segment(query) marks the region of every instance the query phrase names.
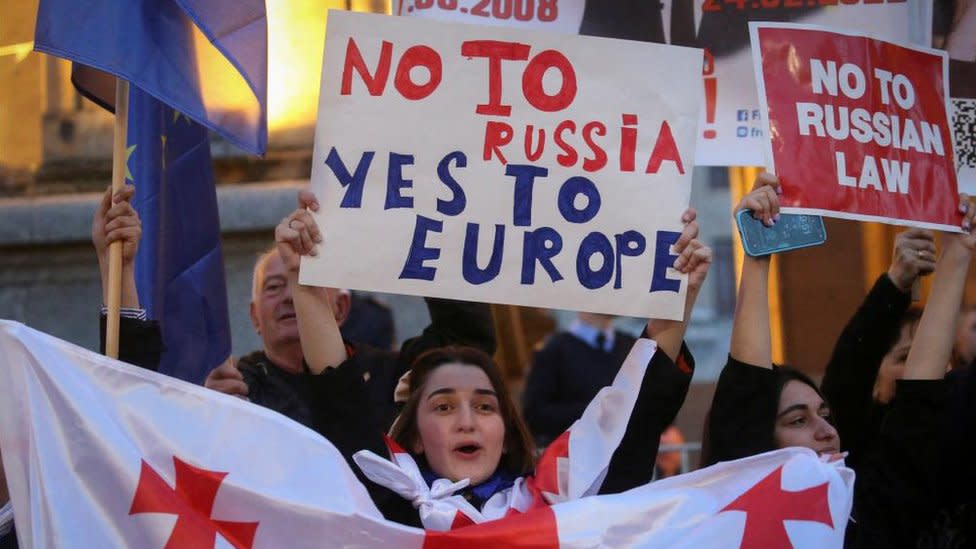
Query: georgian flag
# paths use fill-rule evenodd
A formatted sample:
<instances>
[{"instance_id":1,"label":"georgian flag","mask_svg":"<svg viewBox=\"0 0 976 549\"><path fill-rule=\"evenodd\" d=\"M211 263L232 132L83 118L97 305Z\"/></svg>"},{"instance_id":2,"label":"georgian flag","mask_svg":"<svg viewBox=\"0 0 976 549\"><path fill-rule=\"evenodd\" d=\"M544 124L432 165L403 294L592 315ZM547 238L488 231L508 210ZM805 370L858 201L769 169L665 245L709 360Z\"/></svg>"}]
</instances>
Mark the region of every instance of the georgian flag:
<instances>
[{"instance_id":1,"label":"georgian flag","mask_svg":"<svg viewBox=\"0 0 976 549\"><path fill-rule=\"evenodd\" d=\"M826 463L809 450L796 448L780 450L666 479L613 496L585 496L594 479L573 480L577 470L599 470L571 459L574 436L600 447L604 432L580 432L576 423L551 481L544 481L543 462L533 482L556 484L559 504L531 505L498 518L442 531L425 531L385 521L338 451L318 434L278 414L232 397L118 362L9 321L0 321L0 444L21 547L259 548L278 547L579 547L728 547L732 548L841 547L852 501L853 473L838 463Z\"/></svg>"}]
</instances>

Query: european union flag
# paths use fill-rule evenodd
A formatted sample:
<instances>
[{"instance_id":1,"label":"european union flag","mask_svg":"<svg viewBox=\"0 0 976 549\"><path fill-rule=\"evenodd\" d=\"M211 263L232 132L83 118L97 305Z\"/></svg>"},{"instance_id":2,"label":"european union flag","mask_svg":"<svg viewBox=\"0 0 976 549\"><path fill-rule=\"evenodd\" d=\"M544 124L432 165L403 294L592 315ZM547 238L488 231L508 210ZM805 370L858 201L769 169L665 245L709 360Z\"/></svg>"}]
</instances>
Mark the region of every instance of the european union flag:
<instances>
[{"instance_id":1,"label":"european union flag","mask_svg":"<svg viewBox=\"0 0 976 549\"><path fill-rule=\"evenodd\" d=\"M130 81L127 176L137 186L134 204L143 222L143 235L136 261L137 285L141 301L150 317L160 321L166 350L159 365L162 372L197 383L230 354L230 335L216 195L206 126L251 153L262 154L266 147L266 102L267 34L264 0L40 0L34 49L71 60L88 70L73 73L73 80L82 92L109 109L114 103L114 76Z\"/></svg>"},{"instance_id":2,"label":"european union flag","mask_svg":"<svg viewBox=\"0 0 976 549\"><path fill-rule=\"evenodd\" d=\"M141 302L149 317L159 320L166 349L160 362L160 372L200 384L209 371L230 355L231 343L217 201L207 130L181 113L165 105L133 85L129 95L128 168L137 190L133 203L143 223L143 234L136 260L136 283Z\"/></svg>"},{"instance_id":3,"label":"european union flag","mask_svg":"<svg viewBox=\"0 0 976 549\"><path fill-rule=\"evenodd\" d=\"M124 79L220 134L229 141L254 154L263 154L266 148L267 26L264 0L40 0L35 32L35 50L64 58ZM114 105L114 85L75 78L75 82L83 93L104 106Z\"/></svg>"}]
</instances>

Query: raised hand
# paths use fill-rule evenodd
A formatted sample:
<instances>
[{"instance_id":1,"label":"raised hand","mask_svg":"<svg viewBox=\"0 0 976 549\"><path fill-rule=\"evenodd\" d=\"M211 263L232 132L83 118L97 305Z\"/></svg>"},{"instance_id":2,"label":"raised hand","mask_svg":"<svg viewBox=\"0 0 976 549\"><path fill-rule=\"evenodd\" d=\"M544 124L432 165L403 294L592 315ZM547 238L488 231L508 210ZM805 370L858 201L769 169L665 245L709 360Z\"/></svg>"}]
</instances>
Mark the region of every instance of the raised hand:
<instances>
[{"instance_id":1,"label":"raised hand","mask_svg":"<svg viewBox=\"0 0 976 549\"><path fill-rule=\"evenodd\" d=\"M906 362L903 379L941 379L950 360L957 316L963 297L967 276L976 242L976 226L974 222L976 207L967 195L960 194L960 212L964 214L961 225L965 233L942 233L943 248L928 300L915 334Z\"/></svg>"},{"instance_id":2,"label":"raised hand","mask_svg":"<svg viewBox=\"0 0 976 549\"><path fill-rule=\"evenodd\" d=\"M692 207L684 212L682 219L685 226L679 238L674 244L675 252L679 255L672 266L678 271L688 275L688 291L697 293L703 284L712 260L712 253L711 249L698 240L699 226L696 220L697 212Z\"/></svg>"},{"instance_id":3,"label":"raised hand","mask_svg":"<svg viewBox=\"0 0 976 549\"><path fill-rule=\"evenodd\" d=\"M135 259L141 234L141 222L130 202L135 192L135 187L127 185L117 192L113 193L111 187L107 188L93 217L91 231L92 239L100 264L108 265L109 246L114 242L121 241L123 245L123 266L131 266Z\"/></svg>"},{"instance_id":4,"label":"raised hand","mask_svg":"<svg viewBox=\"0 0 976 549\"><path fill-rule=\"evenodd\" d=\"M768 294L768 284L770 260L769 256L757 257L744 255L738 291L730 345L730 355L736 359L754 365L768 368L772 368L770 326ZM750 193L746 194L733 211L733 215L743 209L751 210L753 217L760 220L767 226L773 226L779 218L779 203L780 183L778 177L770 173L763 173L758 175Z\"/></svg>"},{"instance_id":5,"label":"raised hand","mask_svg":"<svg viewBox=\"0 0 976 549\"><path fill-rule=\"evenodd\" d=\"M135 282L134 269L135 260L141 235L141 222L130 202L135 192L135 187L128 184L114 194L111 187L106 189L93 217L91 229L92 240L98 260L103 294L103 303L108 303L109 283L109 246L114 242L122 242L122 282L120 303L122 307L136 308L140 306Z\"/></svg>"},{"instance_id":6,"label":"raised hand","mask_svg":"<svg viewBox=\"0 0 976 549\"><path fill-rule=\"evenodd\" d=\"M298 196L298 208L282 220L275 229L275 239L278 251L288 272L297 273L299 266L301 255L317 256L316 245L322 241L322 236L310 212L319 210L319 204L314 194L308 190L301 190Z\"/></svg>"},{"instance_id":7,"label":"raised hand","mask_svg":"<svg viewBox=\"0 0 976 549\"><path fill-rule=\"evenodd\" d=\"M944 254L949 253L956 248L960 248L971 254L976 246L976 222L973 221L976 216L976 205L973 200L966 193L960 193L960 205L959 210L963 215L961 226L964 232L960 233L943 233Z\"/></svg>"},{"instance_id":8,"label":"raised hand","mask_svg":"<svg viewBox=\"0 0 976 549\"><path fill-rule=\"evenodd\" d=\"M754 218L763 222L767 227L771 227L778 221L780 207L779 203L780 185L778 177L770 173L762 173L756 178L752 190L742 198L734 210L733 215L740 210L747 209L751 211Z\"/></svg>"},{"instance_id":9,"label":"raised hand","mask_svg":"<svg viewBox=\"0 0 976 549\"><path fill-rule=\"evenodd\" d=\"M680 321L657 319L649 319L646 328L646 334L657 342L659 348L673 360L677 360L690 315L700 289L706 277L712 258L712 250L697 239L699 229L696 212L692 207L682 214L682 221L685 225L679 239L673 244L677 255L673 267L680 272L688 274L688 283L684 315L684 320Z\"/></svg>"},{"instance_id":10,"label":"raised hand","mask_svg":"<svg viewBox=\"0 0 976 549\"><path fill-rule=\"evenodd\" d=\"M918 278L930 274L934 270L937 257L933 231L916 228L912 228L897 235L894 245L892 262L887 273L892 282L902 291L907 292Z\"/></svg>"}]
</instances>

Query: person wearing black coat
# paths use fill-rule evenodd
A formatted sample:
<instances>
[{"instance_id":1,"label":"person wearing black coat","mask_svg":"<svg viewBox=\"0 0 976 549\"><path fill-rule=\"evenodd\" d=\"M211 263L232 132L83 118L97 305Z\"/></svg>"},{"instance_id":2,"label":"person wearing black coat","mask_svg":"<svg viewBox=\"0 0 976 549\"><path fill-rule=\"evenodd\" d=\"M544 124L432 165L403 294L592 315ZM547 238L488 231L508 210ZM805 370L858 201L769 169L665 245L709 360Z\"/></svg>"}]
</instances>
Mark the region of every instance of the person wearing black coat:
<instances>
[{"instance_id":1,"label":"person wearing black coat","mask_svg":"<svg viewBox=\"0 0 976 549\"><path fill-rule=\"evenodd\" d=\"M857 467L852 520L846 527L845 547L914 547L920 531L932 522L938 503L937 466L940 446L931 441L940 438L947 391L942 374L951 353L951 334L975 240L971 234L943 236L945 248L928 306L920 324L907 362L904 379L897 381L896 395L878 433L878 452L863 456ZM811 380L793 370L772 365L768 307L768 258L745 257L728 362L719 380L707 424L703 466L788 446L806 446L832 459L845 447L832 422L828 401ZM778 212L777 179L764 173L738 207L750 209L769 226ZM971 223L974 208L969 208L964 223Z\"/></svg>"},{"instance_id":2,"label":"person wearing black coat","mask_svg":"<svg viewBox=\"0 0 976 549\"><path fill-rule=\"evenodd\" d=\"M488 353L494 352L495 341L490 308L485 304L433 298L425 298L432 322L419 335L404 342L400 351L382 350L364 343L346 342L352 352L351 360L367 379L371 408L381 424L390 425L396 411L393 394L400 378L409 368L409 364L424 351L434 347L451 344L474 346ZM251 402L276 411L310 428L313 424L313 417L303 394L306 377L301 373L292 373L278 366L262 351L256 351L240 358L235 365L248 389L246 395Z\"/></svg>"},{"instance_id":3,"label":"person wearing black coat","mask_svg":"<svg viewBox=\"0 0 976 549\"><path fill-rule=\"evenodd\" d=\"M579 418L585 408L601 388L610 385L636 339L612 327L613 316L593 313L578 313L578 317L567 330L552 335L534 355L527 377L522 399L525 419L538 445L544 446L557 437Z\"/></svg>"},{"instance_id":4,"label":"person wearing black coat","mask_svg":"<svg viewBox=\"0 0 976 549\"><path fill-rule=\"evenodd\" d=\"M255 265L250 316L255 329L262 339L263 348L242 357L235 363L231 358L209 373L204 383L206 387L228 394L243 397L254 403L276 411L307 426L311 425L312 419L303 394L303 359L300 339L295 318L295 308L292 291L287 284L284 263L275 247L260 256ZM420 335L405 342L399 351L381 350L356 341L347 342L357 363L369 381L372 409L380 424L388 425L395 413L393 392L400 378L407 370L411 361L423 351L434 346L452 344L474 346L490 354L494 353L496 341L490 308L485 304L428 298L427 304L431 322ZM349 292L332 288L323 290L332 303L337 325L342 326L350 314L351 300ZM299 191L298 200L303 209L317 203L310 190ZM293 214L290 222L298 223Z\"/></svg>"},{"instance_id":5,"label":"person wearing black coat","mask_svg":"<svg viewBox=\"0 0 976 549\"><path fill-rule=\"evenodd\" d=\"M825 371L822 387L826 399L830 402L833 421L850 454L846 463L855 468L860 459L877 451L877 439L895 389L895 379L900 379L919 315L910 309L912 286L918 278L933 272L937 255L932 231L911 228L896 237L892 264L886 273L879 276L872 288L839 336Z\"/></svg>"}]
</instances>

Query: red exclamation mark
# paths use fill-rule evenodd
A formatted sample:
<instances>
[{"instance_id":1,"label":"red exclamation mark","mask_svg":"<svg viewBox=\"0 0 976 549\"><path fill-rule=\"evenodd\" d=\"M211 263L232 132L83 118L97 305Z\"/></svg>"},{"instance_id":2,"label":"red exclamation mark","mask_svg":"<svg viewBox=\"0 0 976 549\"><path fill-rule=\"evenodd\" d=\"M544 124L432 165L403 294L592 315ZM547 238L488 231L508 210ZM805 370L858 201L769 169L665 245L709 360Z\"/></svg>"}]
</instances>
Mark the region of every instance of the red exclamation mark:
<instances>
[{"instance_id":1,"label":"red exclamation mark","mask_svg":"<svg viewBox=\"0 0 976 549\"><path fill-rule=\"evenodd\" d=\"M708 49L704 49L703 68L703 76L706 107L705 121L706 127L710 127L714 123L716 106L717 84L714 74L714 60L712 55ZM704 139L713 139L717 136L717 132L713 129L706 129L703 133Z\"/></svg>"}]
</instances>

